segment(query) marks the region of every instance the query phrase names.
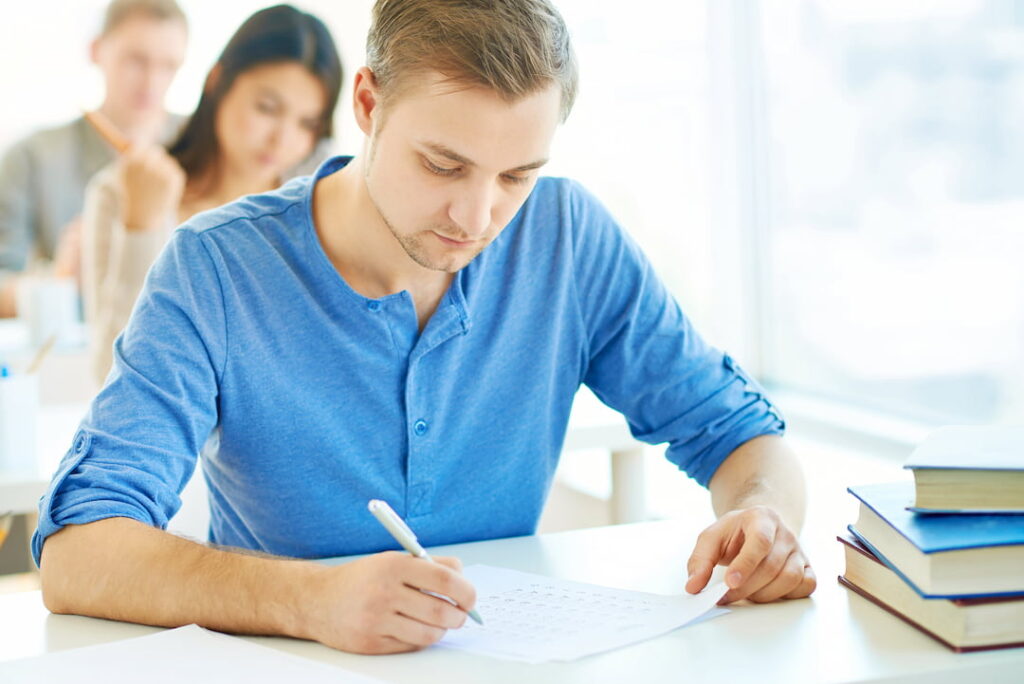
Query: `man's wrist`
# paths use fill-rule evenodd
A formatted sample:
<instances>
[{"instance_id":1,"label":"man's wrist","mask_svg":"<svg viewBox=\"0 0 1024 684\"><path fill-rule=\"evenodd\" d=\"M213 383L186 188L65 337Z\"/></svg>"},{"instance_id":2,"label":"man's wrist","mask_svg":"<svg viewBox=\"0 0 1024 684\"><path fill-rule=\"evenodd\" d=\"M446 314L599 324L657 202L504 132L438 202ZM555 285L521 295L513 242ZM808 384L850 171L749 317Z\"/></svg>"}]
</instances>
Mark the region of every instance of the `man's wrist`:
<instances>
[{"instance_id":1,"label":"man's wrist","mask_svg":"<svg viewBox=\"0 0 1024 684\"><path fill-rule=\"evenodd\" d=\"M761 478L746 481L741 488L735 492L722 512L724 514L735 511L740 511L759 506L763 506L777 510L778 494Z\"/></svg>"},{"instance_id":2,"label":"man's wrist","mask_svg":"<svg viewBox=\"0 0 1024 684\"><path fill-rule=\"evenodd\" d=\"M317 640L313 623L316 613L312 608L325 596L321 588L329 568L311 561L291 560L274 560L269 562L274 564L271 585L261 592L264 594L253 598L262 604L266 612L266 618L276 634L308 640Z\"/></svg>"}]
</instances>

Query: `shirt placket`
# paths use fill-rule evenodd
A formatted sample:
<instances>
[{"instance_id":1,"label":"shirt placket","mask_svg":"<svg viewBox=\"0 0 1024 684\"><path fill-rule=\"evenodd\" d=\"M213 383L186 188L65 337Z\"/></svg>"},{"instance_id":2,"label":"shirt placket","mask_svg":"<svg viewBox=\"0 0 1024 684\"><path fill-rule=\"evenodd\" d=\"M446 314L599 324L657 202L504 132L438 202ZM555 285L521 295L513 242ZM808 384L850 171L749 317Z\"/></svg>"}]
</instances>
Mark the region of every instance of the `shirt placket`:
<instances>
[{"instance_id":1,"label":"shirt placket","mask_svg":"<svg viewBox=\"0 0 1024 684\"><path fill-rule=\"evenodd\" d=\"M441 372L436 364L431 363L430 353L454 337L466 333L466 320L460 302L446 304L434 314L410 355L406 377L406 427L408 438L408 448L406 464L407 486L407 515L412 518L430 515L433 509L435 479L437 475L437 460L443 452L446 441L443 428L445 411L451 410L442 398L436 395L436 373Z\"/></svg>"}]
</instances>

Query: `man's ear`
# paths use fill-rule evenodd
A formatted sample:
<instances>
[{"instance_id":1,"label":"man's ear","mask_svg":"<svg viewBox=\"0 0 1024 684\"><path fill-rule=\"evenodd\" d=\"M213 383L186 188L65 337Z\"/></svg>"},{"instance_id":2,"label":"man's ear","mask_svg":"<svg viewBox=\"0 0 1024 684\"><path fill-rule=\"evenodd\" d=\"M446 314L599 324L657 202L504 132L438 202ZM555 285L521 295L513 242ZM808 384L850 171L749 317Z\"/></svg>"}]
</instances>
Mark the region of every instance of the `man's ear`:
<instances>
[{"instance_id":1,"label":"man's ear","mask_svg":"<svg viewBox=\"0 0 1024 684\"><path fill-rule=\"evenodd\" d=\"M217 62L210 70L204 83L203 92L205 94L210 94L217 86L220 82L222 71L223 71L221 63Z\"/></svg>"},{"instance_id":2,"label":"man's ear","mask_svg":"<svg viewBox=\"0 0 1024 684\"><path fill-rule=\"evenodd\" d=\"M372 137L374 130L374 122L375 116L379 117L380 95L374 74L369 68L364 66L356 72L353 88L353 108L356 121L358 126L367 137Z\"/></svg>"},{"instance_id":3,"label":"man's ear","mask_svg":"<svg viewBox=\"0 0 1024 684\"><path fill-rule=\"evenodd\" d=\"M101 38L97 37L92 40L89 45L89 59L92 64L98 66L99 64L99 55Z\"/></svg>"}]
</instances>

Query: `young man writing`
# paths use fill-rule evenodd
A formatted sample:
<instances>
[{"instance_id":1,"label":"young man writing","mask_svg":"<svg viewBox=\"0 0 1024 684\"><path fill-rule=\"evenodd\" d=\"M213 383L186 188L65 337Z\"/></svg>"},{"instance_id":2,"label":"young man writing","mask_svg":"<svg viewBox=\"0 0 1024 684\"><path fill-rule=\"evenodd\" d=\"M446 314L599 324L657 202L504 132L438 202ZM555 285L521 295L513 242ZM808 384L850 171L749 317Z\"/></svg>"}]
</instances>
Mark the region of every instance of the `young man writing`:
<instances>
[{"instance_id":1,"label":"young man writing","mask_svg":"<svg viewBox=\"0 0 1024 684\"><path fill-rule=\"evenodd\" d=\"M652 443L669 442L668 457L710 489L719 520L700 536L689 564L687 590L700 591L716 563L729 563L727 600L798 598L814 590L815 578L795 539L804 508L801 469L780 439L781 423L757 386L729 358L703 343L636 248L596 200L571 181L538 178L556 129L572 107L576 68L563 22L547 0L381 0L375 6L366 66L355 77L353 111L368 140L359 158L330 160L312 177L199 217L182 228L154 267L128 327L115 346L115 370L94 404L42 503L34 550L41 562L45 601L51 610L171 626L192 622L229 632L289 634L359 653L399 652L429 645L463 622L475 596L454 558L437 567L401 553L377 553L338 568L209 548L162 533L207 436L216 427L220 446L204 460L211 505L211 542L300 558L376 552L395 545L364 507L372 497L392 502L426 546L533 533L555 469L573 397L582 381L627 417L636 436ZM417 590L450 595L459 608Z\"/></svg>"}]
</instances>

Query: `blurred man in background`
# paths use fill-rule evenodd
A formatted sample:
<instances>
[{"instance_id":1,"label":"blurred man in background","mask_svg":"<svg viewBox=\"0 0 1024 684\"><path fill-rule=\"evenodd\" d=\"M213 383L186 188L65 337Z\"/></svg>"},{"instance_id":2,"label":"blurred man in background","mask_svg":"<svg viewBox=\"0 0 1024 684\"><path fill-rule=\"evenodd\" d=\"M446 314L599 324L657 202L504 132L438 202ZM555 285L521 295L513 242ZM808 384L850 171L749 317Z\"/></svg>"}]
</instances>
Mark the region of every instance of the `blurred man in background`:
<instances>
[{"instance_id":1,"label":"blurred man in background","mask_svg":"<svg viewBox=\"0 0 1024 684\"><path fill-rule=\"evenodd\" d=\"M111 162L116 153L82 116L64 125L36 132L11 146L0 162L0 317L17 315L16 294L20 273L37 268L52 276L77 279L79 266L79 225L86 184L97 171ZM164 107L165 95L184 58L187 39L187 20L176 0L113 0L107 8L100 34L90 45L90 58L103 74L105 93L99 111L130 141L141 143L170 140L181 125L181 118L168 113Z\"/></svg>"}]
</instances>

